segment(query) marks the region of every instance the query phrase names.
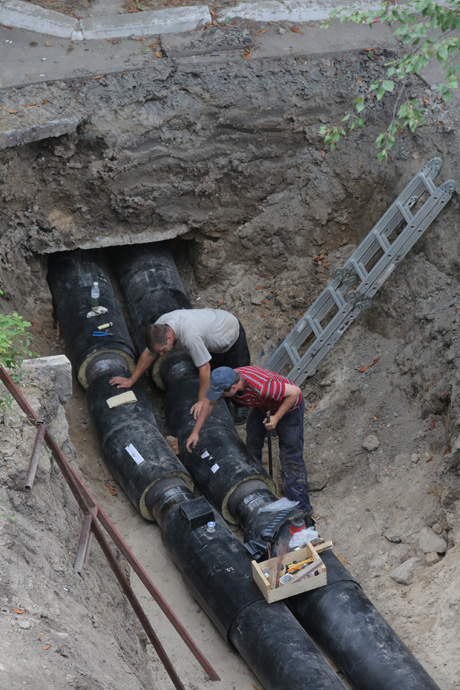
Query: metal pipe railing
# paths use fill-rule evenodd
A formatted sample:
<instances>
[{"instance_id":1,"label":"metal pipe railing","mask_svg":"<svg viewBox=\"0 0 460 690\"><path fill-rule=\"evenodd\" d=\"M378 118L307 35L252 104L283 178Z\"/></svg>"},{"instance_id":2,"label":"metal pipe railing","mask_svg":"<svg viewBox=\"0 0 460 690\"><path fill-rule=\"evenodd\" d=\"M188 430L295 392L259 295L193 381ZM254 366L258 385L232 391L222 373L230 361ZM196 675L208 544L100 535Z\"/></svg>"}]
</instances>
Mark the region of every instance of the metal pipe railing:
<instances>
[{"instance_id":1,"label":"metal pipe railing","mask_svg":"<svg viewBox=\"0 0 460 690\"><path fill-rule=\"evenodd\" d=\"M0 379L32 425L42 424L43 438L51 452L54 459L84 515L84 520L78 548L76 565L81 569L89 551L90 535L94 534L106 558L134 611L177 690L186 690L133 591L101 529L101 524L115 544L192 653L208 675L211 680L220 680L219 676L196 645L156 587L86 487L63 453L45 424L37 416L4 368L0 365Z\"/></svg>"}]
</instances>

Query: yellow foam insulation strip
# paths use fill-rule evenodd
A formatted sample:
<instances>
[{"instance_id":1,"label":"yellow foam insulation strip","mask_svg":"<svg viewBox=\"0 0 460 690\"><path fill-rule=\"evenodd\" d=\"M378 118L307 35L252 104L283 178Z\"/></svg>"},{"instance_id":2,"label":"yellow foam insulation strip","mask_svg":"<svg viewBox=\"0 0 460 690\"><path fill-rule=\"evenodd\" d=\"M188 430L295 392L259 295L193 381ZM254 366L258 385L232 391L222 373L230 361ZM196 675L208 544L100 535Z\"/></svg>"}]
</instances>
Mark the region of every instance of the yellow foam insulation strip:
<instances>
[{"instance_id":1,"label":"yellow foam insulation strip","mask_svg":"<svg viewBox=\"0 0 460 690\"><path fill-rule=\"evenodd\" d=\"M128 391L121 394L114 396L106 400L108 407L110 408L116 407L121 405L138 401L133 391Z\"/></svg>"}]
</instances>

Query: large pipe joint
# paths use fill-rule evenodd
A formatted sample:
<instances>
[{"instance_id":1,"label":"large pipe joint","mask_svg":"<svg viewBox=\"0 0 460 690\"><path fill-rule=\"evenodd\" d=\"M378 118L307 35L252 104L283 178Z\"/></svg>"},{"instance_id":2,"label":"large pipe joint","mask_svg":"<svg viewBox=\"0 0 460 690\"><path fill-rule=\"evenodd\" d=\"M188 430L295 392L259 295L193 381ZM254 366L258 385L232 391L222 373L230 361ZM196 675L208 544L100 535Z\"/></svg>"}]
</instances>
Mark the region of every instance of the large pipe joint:
<instances>
[{"instance_id":1,"label":"large pipe joint","mask_svg":"<svg viewBox=\"0 0 460 690\"><path fill-rule=\"evenodd\" d=\"M193 482L190 476L163 437L158 428L145 391L139 383L130 390L132 400L123 400L126 391L121 391L109 384L112 376L123 375L123 370L115 369L100 375L87 390L87 403L99 440L103 458L112 474L123 487L128 496L141 515L149 520L161 519L169 502L178 502L178 495L185 495L193 490ZM162 490L168 495L161 501ZM165 479L171 479L171 482L162 484ZM150 490L158 484L155 492ZM117 405L119 395L121 404Z\"/></svg>"},{"instance_id":2,"label":"large pipe joint","mask_svg":"<svg viewBox=\"0 0 460 690\"><path fill-rule=\"evenodd\" d=\"M276 501L277 499L272 490L267 485L267 484L259 479L253 479L242 482L234 487L227 499L227 507L228 511L235 519L238 524L243 527L250 523L253 516L258 512L259 508Z\"/></svg>"},{"instance_id":3,"label":"large pipe joint","mask_svg":"<svg viewBox=\"0 0 460 690\"><path fill-rule=\"evenodd\" d=\"M144 496L144 502L145 506L159 526L162 527L164 519L170 509L177 504L181 504L187 501L193 500L193 493L182 478L178 476L168 476L159 480L148 489Z\"/></svg>"},{"instance_id":4,"label":"large pipe joint","mask_svg":"<svg viewBox=\"0 0 460 690\"><path fill-rule=\"evenodd\" d=\"M102 352L94 353L94 356L87 362L85 374L88 386L92 384L98 377L108 373L114 374L116 370L118 375L125 376L129 376L130 370L124 357L119 355L121 354L103 350Z\"/></svg>"},{"instance_id":5,"label":"large pipe joint","mask_svg":"<svg viewBox=\"0 0 460 690\"><path fill-rule=\"evenodd\" d=\"M169 353L157 359L154 364L152 370L152 378L155 384L162 390L168 390L181 381L187 379L196 379L197 375L197 370L190 355L182 351L178 351Z\"/></svg>"},{"instance_id":6,"label":"large pipe joint","mask_svg":"<svg viewBox=\"0 0 460 690\"><path fill-rule=\"evenodd\" d=\"M135 367L135 363L132 357L125 353L115 350L109 349L90 353L82 363L77 373L77 378L84 388L88 388L99 377L105 374L109 373L113 376L116 369L118 375L129 378Z\"/></svg>"}]
</instances>

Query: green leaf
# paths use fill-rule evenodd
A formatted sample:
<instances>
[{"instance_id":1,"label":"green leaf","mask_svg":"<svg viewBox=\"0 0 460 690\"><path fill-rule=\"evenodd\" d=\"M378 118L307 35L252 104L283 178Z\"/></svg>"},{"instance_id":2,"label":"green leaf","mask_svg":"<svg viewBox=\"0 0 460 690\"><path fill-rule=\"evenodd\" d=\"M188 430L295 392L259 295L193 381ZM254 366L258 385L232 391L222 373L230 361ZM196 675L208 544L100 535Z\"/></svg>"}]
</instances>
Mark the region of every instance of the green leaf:
<instances>
[{"instance_id":1,"label":"green leaf","mask_svg":"<svg viewBox=\"0 0 460 690\"><path fill-rule=\"evenodd\" d=\"M384 81L382 84L383 89L387 92L392 92L394 89L394 82L391 80L386 80L388 81Z\"/></svg>"}]
</instances>

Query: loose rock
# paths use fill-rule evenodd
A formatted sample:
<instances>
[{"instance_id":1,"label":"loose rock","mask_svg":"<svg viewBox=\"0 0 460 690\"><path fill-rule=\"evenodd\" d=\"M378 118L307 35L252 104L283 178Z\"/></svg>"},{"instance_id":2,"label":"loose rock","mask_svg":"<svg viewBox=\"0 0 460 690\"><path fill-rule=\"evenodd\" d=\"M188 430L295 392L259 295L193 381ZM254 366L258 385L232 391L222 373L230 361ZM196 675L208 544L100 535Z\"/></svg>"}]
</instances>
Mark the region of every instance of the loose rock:
<instances>
[{"instance_id":1,"label":"loose rock","mask_svg":"<svg viewBox=\"0 0 460 690\"><path fill-rule=\"evenodd\" d=\"M391 578L400 584L409 585L413 582L415 571L420 559L415 557L409 559L396 568L390 575Z\"/></svg>"}]
</instances>

